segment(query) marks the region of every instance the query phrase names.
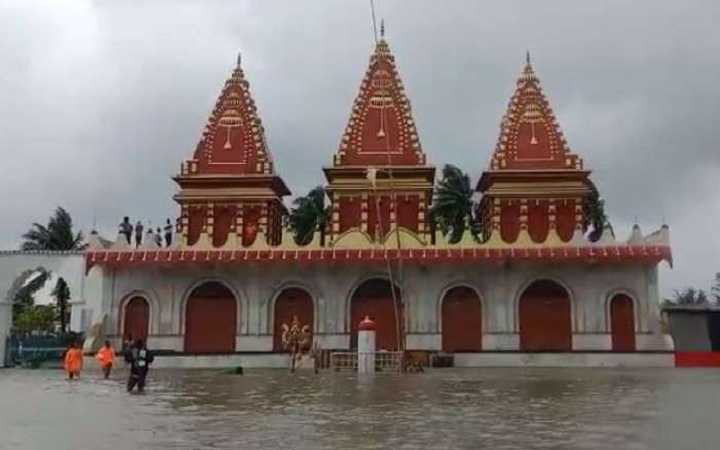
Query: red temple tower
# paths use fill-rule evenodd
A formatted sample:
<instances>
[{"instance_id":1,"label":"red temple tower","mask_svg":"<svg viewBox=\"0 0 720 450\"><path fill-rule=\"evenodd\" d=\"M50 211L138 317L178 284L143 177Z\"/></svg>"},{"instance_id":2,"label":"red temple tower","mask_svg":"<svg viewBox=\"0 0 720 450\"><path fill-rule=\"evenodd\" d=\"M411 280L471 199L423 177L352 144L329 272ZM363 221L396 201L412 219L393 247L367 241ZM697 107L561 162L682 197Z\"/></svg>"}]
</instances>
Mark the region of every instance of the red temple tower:
<instances>
[{"instance_id":1,"label":"red temple tower","mask_svg":"<svg viewBox=\"0 0 720 450\"><path fill-rule=\"evenodd\" d=\"M174 178L181 190L173 197L181 205L181 216L178 226L184 244L217 247L227 244L233 246L251 246L259 237L269 244L277 244L281 241L283 204L282 197L291 194L282 179L276 174L266 141L263 126L240 64L240 56L230 78L225 83L192 158L182 164L180 175Z\"/></svg>"},{"instance_id":2,"label":"red temple tower","mask_svg":"<svg viewBox=\"0 0 720 450\"><path fill-rule=\"evenodd\" d=\"M583 169L582 159L571 152L564 137L532 67L528 53L526 64L517 82L506 113L502 120L500 136L488 170L482 174L476 189L484 195L481 202L481 216L488 234L498 236L506 243L520 242L541 243L549 239L569 242L577 231L584 232L586 227L584 205L594 188L588 177L590 172Z\"/></svg>"},{"instance_id":3,"label":"red temple tower","mask_svg":"<svg viewBox=\"0 0 720 450\"><path fill-rule=\"evenodd\" d=\"M327 190L332 206L332 216L329 234L332 239L351 229L357 229L368 234L373 240L382 240L388 232L396 227L401 227L421 236L429 237L429 226L428 209L431 199L434 180L434 167L427 165L403 85L387 42L382 36L370 58L370 63L352 108L350 119L342 137L338 152L334 155L333 166L324 168L328 184Z\"/></svg>"}]
</instances>

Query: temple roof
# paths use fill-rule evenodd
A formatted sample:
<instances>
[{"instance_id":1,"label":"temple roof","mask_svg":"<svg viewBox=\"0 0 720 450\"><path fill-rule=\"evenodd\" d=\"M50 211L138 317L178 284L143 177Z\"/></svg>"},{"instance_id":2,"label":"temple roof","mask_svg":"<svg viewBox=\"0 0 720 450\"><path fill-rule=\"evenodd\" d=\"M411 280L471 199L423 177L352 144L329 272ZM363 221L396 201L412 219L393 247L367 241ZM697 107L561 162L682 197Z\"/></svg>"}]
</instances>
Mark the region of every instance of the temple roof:
<instances>
[{"instance_id":1,"label":"temple roof","mask_svg":"<svg viewBox=\"0 0 720 450\"><path fill-rule=\"evenodd\" d=\"M182 171L184 175L207 175L214 174L237 175L274 175L274 168L266 140L262 123L241 66L241 59L238 55L237 64L230 77L226 81L197 146L192 160L187 161Z\"/></svg>"},{"instance_id":2,"label":"temple roof","mask_svg":"<svg viewBox=\"0 0 720 450\"><path fill-rule=\"evenodd\" d=\"M500 136L490 164L490 170L583 170L583 160L571 152L564 137L551 107L544 93L530 61L530 57L528 52L526 63L516 83L516 88L510 100L507 111L502 119L500 127Z\"/></svg>"},{"instance_id":3,"label":"temple roof","mask_svg":"<svg viewBox=\"0 0 720 450\"><path fill-rule=\"evenodd\" d=\"M425 165L426 160L418 136L409 101L405 94L403 83L395 64L395 60L383 35L377 43L353 106L349 121L343 134L339 149L334 158L334 166L386 166L390 165L417 166Z\"/></svg>"}]
</instances>

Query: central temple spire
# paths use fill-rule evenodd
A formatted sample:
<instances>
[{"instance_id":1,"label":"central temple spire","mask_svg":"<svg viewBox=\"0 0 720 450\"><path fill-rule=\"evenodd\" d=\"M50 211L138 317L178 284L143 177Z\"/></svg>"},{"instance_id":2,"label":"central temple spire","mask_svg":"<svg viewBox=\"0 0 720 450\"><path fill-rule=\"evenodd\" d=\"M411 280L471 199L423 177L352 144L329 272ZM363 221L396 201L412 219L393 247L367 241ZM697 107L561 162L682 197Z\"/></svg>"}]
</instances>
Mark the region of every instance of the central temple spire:
<instances>
[{"instance_id":1,"label":"central temple spire","mask_svg":"<svg viewBox=\"0 0 720 450\"><path fill-rule=\"evenodd\" d=\"M431 200L434 180L434 167L428 166L420 142L408 99L392 53L386 40L384 23L381 23L381 34L370 57L369 65L361 84L332 166L324 168L328 183L327 191L332 204L332 218L330 232L331 241L350 229L357 229L377 241L382 241L390 230L397 227L417 233L424 238L429 236L429 219L426 211Z\"/></svg>"},{"instance_id":2,"label":"central temple spire","mask_svg":"<svg viewBox=\"0 0 720 450\"><path fill-rule=\"evenodd\" d=\"M425 165L425 156L422 150L410 107L410 103L405 93L404 86L396 66L394 57L384 36L384 23L381 23L381 38L376 45L352 108L351 115L343 135L339 150L334 159L334 166L395 165Z\"/></svg>"}]
</instances>

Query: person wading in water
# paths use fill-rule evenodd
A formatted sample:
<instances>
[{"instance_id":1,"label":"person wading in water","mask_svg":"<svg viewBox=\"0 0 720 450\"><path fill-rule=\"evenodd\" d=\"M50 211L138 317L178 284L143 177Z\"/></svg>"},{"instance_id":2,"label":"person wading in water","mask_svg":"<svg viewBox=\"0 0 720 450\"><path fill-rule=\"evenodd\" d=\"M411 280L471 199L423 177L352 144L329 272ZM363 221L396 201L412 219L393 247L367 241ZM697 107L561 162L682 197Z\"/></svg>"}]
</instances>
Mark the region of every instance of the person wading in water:
<instances>
[{"instance_id":1,"label":"person wading in water","mask_svg":"<svg viewBox=\"0 0 720 450\"><path fill-rule=\"evenodd\" d=\"M138 339L133 346L128 349L125 354L125 361L130 364L130 373L127 384L127 391L130 393L137 384L138 392L143 392L145 386L147 373L149 369L149 365L153 362L154 358L152 354L146 347L142 339Z\"/></svg>"},{"instance_id":2,"label":"person wading in water","mask_svg":"<svg viewBox=\"0 0 720 450\"><path fill-rule=\"evenodd\" d=\"M96 358L99 362L103 372L104 378L107 379L109 378L113 365L114 355L114 350L111 345L109 341L106 340L104 346L99 349L96 355Z\"/></svg>"},{"instance_id":3,"label":"person wading in water","mask_svg":"<svg viewBox=\"0 0 720 450\"><path fill-rule=\"evenodd\" d=\"M69 380L73 380L71 379L79 378L81 370L83 366L83 358L82 349L79 348L76 343L71 343L65 355L64 362L64 368L67 374Z\"/></svg>"}]
</instances>

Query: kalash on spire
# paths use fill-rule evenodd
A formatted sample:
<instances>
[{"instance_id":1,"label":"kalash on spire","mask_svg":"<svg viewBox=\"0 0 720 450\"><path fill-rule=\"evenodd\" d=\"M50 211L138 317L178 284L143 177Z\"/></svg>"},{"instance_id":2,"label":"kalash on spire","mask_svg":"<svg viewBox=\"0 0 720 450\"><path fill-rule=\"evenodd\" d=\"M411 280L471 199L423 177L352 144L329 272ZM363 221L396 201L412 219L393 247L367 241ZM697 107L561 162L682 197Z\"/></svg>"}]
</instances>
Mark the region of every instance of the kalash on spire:
<instances>
[{"instance_id":1,"label":"kalash on spire","mask_svg":"<svg viewBox=\"0 0 720 450\"><path fill-rule=\"evenodd\" d=\"M181 215L178 225L178 231L184 244L205 246L209 248L222 246L227 242L232 245L252 245L257 239L269 244L277 243L281 240L283 207L282 198L290 193L283 180L276 174L265 137L265 132L241 65L241 58L238 54L237 64L231 75L226 81L206 125L192 158L182 164L180 175L174 178L181 190L173 197L181 205Z\"/></svg>"},{"instance_id":2,"label":"kalash on spire","mask_svg":"<svg viewBox=\"0 0 720 450\"><path fill-rule=\"evenodd\" d=\"M435 167L427 165L404 86L395 63L395 59L385 38L384 22L381 26L381 37L377 42L351 111L350 118L342 136L339 148L333 159L333 165L324 169L329 184L327 189L332 205L332 216L330 234L332 240L352 228L366 233L373 240L382 240L388 231L398 226L429 239L430 229L426 212L431 201Z\"/></svg>"}]
</instances>

